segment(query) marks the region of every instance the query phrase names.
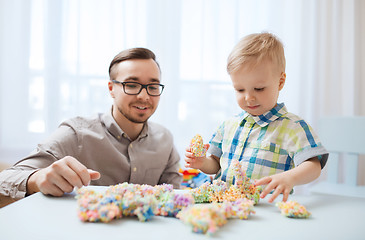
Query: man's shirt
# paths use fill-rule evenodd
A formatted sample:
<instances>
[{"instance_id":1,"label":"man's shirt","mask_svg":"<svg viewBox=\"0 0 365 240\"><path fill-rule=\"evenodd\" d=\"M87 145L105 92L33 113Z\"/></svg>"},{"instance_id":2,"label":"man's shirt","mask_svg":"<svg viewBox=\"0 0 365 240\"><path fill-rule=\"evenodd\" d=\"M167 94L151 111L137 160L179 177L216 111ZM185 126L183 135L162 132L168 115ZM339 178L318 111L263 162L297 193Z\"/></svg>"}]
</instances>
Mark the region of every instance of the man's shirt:
<instances>
[{"instance_id":1,"label":"man's shirt","mask_svg":"<svg viewBox=\"0 0 365 240\"><path fill-rule=\"evenodd\" d=\"M94 118L85 118L79 117L64 121L48 140L41 144L27 157L17 163L12 167L0 173L0 194L14 198L21 198L25 196L26 192L26 184L29 176L39 169L44 168L50 165L54 162L66 156L72 156L88 168L95 170L100 172L101 176L99 180L91 181L91 185L100 185L107 186L125 182L140 184L146 184L153 185L165 183L172 184L175 188L179 188L182 180L181 174L179 173L180 163L180 157L174 145L171 133L165 128L155 123L147 122L144 126L142 131L136 140L133 141L122 131L110 113L100 114Z\"/></svg>"}]
</instances>

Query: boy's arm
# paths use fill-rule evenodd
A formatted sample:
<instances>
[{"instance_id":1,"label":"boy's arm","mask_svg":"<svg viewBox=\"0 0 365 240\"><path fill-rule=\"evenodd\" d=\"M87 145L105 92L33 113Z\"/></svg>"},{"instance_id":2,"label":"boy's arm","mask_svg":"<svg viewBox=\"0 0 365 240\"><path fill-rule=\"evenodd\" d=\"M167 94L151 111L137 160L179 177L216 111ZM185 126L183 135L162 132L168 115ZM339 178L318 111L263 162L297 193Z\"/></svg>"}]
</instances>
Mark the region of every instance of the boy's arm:
<instances>
[{"instance_id":1,"label":"boy's arm","mask_svg":"<svg viewBox=\"0 0 365 240\"><path fill-rule=\"evenodd\" d=\"M264 190L259 197L264 198L269 193L273 190L274 191L268 202L273 202L278 195L282 193L283 195L283 201L287 201L289 194L294 186L308 183L313 181L319 177L321 172L321 167L320 162L316 156L302 163L296 167L290 170L281 173L266 177L260 179L255 182L255 185L267 185Z\"/></svg>"}]
</instances>

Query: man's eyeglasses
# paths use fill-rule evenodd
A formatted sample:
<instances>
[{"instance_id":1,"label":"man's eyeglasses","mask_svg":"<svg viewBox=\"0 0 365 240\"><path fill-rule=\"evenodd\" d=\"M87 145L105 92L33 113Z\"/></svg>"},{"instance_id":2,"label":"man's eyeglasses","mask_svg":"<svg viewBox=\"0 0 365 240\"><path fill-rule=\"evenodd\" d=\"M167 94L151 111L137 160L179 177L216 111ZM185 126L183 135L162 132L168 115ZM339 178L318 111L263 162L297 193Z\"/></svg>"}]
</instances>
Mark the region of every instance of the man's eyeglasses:
<instances>
[{"instance_id":1,"label":"man's eyeglasses","mask_svg":"<svg viewBox=\"0 0 365 240\"><path fill-rule=\"evenodd\" d=\"M164 85L162 84L149 84L145 85L135 82L121 82L116 80L112 80L112 82L116 83L121 84L123 85L123 89L126 94L131 95L137 95L141 92L144 87L149 95L152 96L159 96L162 94L164 87Z\"/></svg>"}]
</instances>

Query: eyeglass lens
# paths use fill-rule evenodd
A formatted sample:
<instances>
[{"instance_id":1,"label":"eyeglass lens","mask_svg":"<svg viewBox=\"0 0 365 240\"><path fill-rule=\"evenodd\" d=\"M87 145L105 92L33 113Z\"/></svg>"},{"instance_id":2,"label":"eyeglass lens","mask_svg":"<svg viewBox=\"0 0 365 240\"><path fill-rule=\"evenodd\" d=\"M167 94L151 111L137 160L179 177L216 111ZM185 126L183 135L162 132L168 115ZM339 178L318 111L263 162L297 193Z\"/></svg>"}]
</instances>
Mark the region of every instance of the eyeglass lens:
<instances>
[{"instance_id":1,"label":"eyeglass lens","mask_svg":"<svg viewBox=\"0 0 365 240\"><path fill-rule=\"evenodd\" d=\"M124 83L124 91L128 94L139 94L141 91L143 87L141 84L137 83ZM156 96L160 95L162 92L163 88L161 85L157 84L149 84L144 87L147 89L147 92L149 95Z\"/></svg>"}]
</instances>

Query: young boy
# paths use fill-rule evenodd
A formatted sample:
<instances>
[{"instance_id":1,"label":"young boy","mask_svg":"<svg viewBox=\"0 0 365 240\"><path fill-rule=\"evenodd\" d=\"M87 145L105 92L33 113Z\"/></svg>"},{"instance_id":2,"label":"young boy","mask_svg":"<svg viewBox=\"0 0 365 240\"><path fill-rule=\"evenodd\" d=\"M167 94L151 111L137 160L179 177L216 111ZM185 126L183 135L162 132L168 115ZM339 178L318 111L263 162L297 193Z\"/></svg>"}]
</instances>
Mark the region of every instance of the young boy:
<instances>
[{"instance_id":1,"label":"young boy","mask_svg":"<svg viewBox=\"0 0 365 240\"><path fill-rule=\"evenodd\" d=\"M269 192L274 191L268 201L272 203L279 194L283 194L283 201L287 200L289 194L294 186L308 183L319 177L321 170L325 165L328 157L328 153L311 127L301 118L287 111L284 103L277 104L279 92L284 86L286 78L285 69L285 59L283 45L273 34L267 33L247 35L235 46L228 58L227 70L231 78L236 95L237 102L244 111L234 118L224 121L214 134L210 142L210 156L196 157L187 149L186 154L186 167L196 168L208 174L216 174L216 178L233 184L234 178L230 174L228 170L233 159L238 159L245 170L248 177L256 180L255 185L267 185L261 195L263 199Z\"/></svg>"}]
</instances>

